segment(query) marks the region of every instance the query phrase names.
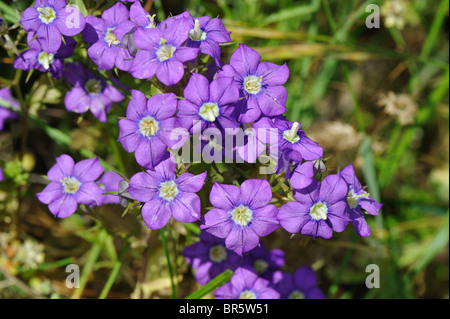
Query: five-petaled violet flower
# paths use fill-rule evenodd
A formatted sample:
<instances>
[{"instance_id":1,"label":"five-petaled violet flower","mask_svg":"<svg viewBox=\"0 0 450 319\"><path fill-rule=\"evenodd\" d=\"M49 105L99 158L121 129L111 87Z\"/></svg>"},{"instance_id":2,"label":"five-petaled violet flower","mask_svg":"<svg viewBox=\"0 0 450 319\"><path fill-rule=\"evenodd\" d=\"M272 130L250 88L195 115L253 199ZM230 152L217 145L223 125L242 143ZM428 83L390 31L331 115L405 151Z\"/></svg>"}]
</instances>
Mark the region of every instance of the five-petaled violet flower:
<instances>
[{"instance_id":1,"label":"five-petaled violet flower","mask_svg":"<svg viewBox=\"0 0 450 319\"><path fill-rule=\"evenodd\" d=\"M65 37L65 43L60 43L59 49L55 52L52 53L43 49L40 41L36 39L33 40L33 33L29 33L27 37L29 48L16 57L14 61L14 68L29 71L33 69L37 69L42 72L49 72L54 79L59 79L63 73L64 59L71 56L77 43L71 38Z\"/></svg>"},{"instance_id":2,"label":"five-petaled violet flower","mask_svg":"<svg viewBox=\"0 0 450 319\"><path fill-rule=\"evenodd\" d=\"M208 82L207 78L200 74L193 73L184 91L185 99L179 102L179 111L177 115L183 127L192 129L196 122L201 121L201 131L211 127L217 128L224 132L225 129L233 129L239 127L234 114L235 110L234 105L239 99L239 92L232 78L228 77L224 77L213 80L211 84Z\"/></svg>"},{"instance_id":3,"label":"five-petaled violet flower","mask_svg":"<svg viewBox=\"0 0 450 319\"><path fill-rule=\"evenodd\" d=\"M215 290L215 299L279 299L280 296L278 292L274 289L269 281L263 278L258 277L255 273L248 269L240 267L236 270L230 282Z\"/></svg>"},{"instance_id":4,"label":"five-petaled violet flower","mask_svg":"<svg viewBox=\"0 0 450 319\"><path fill-rule=\"evenodd\" d=\"M191 266L195 271L195 276L198 283L204 285L227 269L234 270L241 265L243 258L226 248L225 241L204 231L200 232L200 241L186 247L183 251L183 255Z\"/></svg>"},{"instance_id":5,"label":"five-petaled violet flower","mask_svg":"<svg viewBox=\"0 0 450 319\"><path fill-rule=\"evenodd\" d=\"M86 17L86 27L82 33L84 40L92 45L88 49L88 55L100 69L109 70L115 66L119 69L125 71L129 70L133 63L133 58L125 47L121 43L123 36L137 25L129 19L129 12L125 5L119 2L103 12L101 18L90 16Z\"/></svg>"},{"instance_id":6,"label":"five-petaled violet flower","mask_svg":"<svg viewBox=\"0 0 450 319\"><path fill-rule=\"evenodd\" d=\"M80 63L71 63L66 65L64 76L69 83L74 86L65 96L65 105L67 110L79 113L86 113L89 109L97 119L102 122L106 122L108 113L113 103L122 101L124 99L124 95L117 89L96 76L88 70Z\"/></svg>"},{"instance_id":7,"label":"five-petaled violet flower","mask_svg":"<svg viewBox=\"0 0 450 319\"><path fill-rule=\"evenodd\" d=\"M56 164L48 171L47 176L51 183L45 187L43 191L37 194L38 199L43 203L48 205L50 212L58 218L65 218L71 216L76 210L78 204L91 205L100 205L103 191L95 182L104 171L97 158L83 160L75 164L73 159L68 155L64 154L56 158Z\"/></svg>"},{"instance_id":8,"label":"five-petaled violet flower","mask_svg":"<svg viewBox=\"0 0 450 319\"><path fill-rule=\"evenodd\" d=\"M19 109L19 105L17 101L14 99L12 97L10 89L5 87L5 88L0 89L0 132L3 130L4 126L4 122L9 119L12 119L17 118L17 113L14 112L13 109ZM7 108L2 106L4 102L5 103L10 107Z\"/></svg>"},{"instance_id":9,"label":"five-petaled violet flower","mask_svg":"<svg viewBox=\"0 0 450 319\"><path fill-rule=\"evenodd\" d=\"M364 217L363 211L367 212L371 215L377 215L383 205L377 202L376 202L364 188L363 188L355 174L354 168L352 164L350 164L339 172L339 175L344 179L348 186L348 193L346 198L347 204L347 212L355 229L359 236L366 237L371 235L371 230Z\"/></svg>"},{"instance_id":10,"label":"five-petaled violet flower","mask_svg":"<svg viewBox=\"0 0 450 319\"><path fill-rule=\"evenodd\" d=\"M137 90L131 90L132 97L128 106L126 116L128 118L119 120L119 125L120 131L118 140L120 141L127 152L135 152L136 161L142 166L146 168L152 168L169 157L169 153L167 149L183 143L179 139L184 140L188 135L186 131L179 127L178 119L174 117L177 110L177 106L178 102L175 94L171 93L154 95L147 101L145 94ZM181 134L175 134L178 130Z\"/></svg>"},{"instance_id":11,"label":"five-petaled violet flower","mask_svg":"<svg viewBox=\"0 0 450 319\"><path fill-rule=\"evenodd\" d=\"M177 178L175 174L176 164L169 158L156 166L154 170L138 173L130 179L129 188L130 195L136 200L145 203L142 208L141 212L144 220L148 227L153 230L162 228L167 224L171 217L180 222L187 223L198 221L201 216L201 201L196 192L200 191L203 186L206 176L206 172L198 175L194 175L186 172L182 174Z\"/></svg>"},{"instance_id":12,"label":"five-petaled violet flower","mask_svg":"<svg viewBox=\"0 0 450 319\"><path fill-rule=\"evenodd\" d=\"M317 279L315 274L313 270L309 267L300 267L292 274L285 272L282 273L282 279L278 282L276 287L280 294L280 299L326 299L325 295L317 285Z\"/></svg>"},{"instance_id":13,"label":"five-petaled violet flower","mask_svg":"<svg viewBox=\"0 0 450 319\"><path fill-rule=\"evenodd\" d=\"M134 41L137 47L141 50L136 55L131 68L130 72L135 78L142 79L152 78L155 74L159 81L168 86L176 85L183 77L185 73L184 62L193 60L198 56L199 49L183 46L188 38L190 29L188 19L184 18L170 18L166 20L171 22L162 24L157 28L137 28L134 34Z\"/></svg>"},{"instance_id":14,"label":"five-petaled violet flower","mask_svg":"<svg viewBox=\"0 0 450 319\"><path fill-rule=\"evenodd\" d=\"M43 50L48 53L55 53L62 44L62 35L69 36L73 36L83 31L85 27L85 19L75 6L67 6L67 0L36 0L33 7L27 8L23 13L20 22L25 30L31 32L36 33L37 39L41 42Z\"/></svg>"},{"instance_id":15,"label":"five-petaled violet flower","mask_svg":"<svg viewBox=\"0 0 450 319\"><path fill-rule=\"evenodd\" d=\"M271 117L283 114L286 110L287 91L282 85L286 82L289 76L289 70L286 64L280 66L269 62L260 62L261 58L258 52L241 43L237 50L232 54L229 65L225 65L222 70L217 73L217 77L224 76L230 76L234 78L242 94L245 98L246 102L243 106L243 108L240 120L245 123L250 123L258 119L262 115Z\"/></svg>"},{"instance_id":16,"label":"five-petaled violet flower","mask_svg":"<svg viewBox=\"0 0 450 319\"><path fill-rule=\"evenodd\" d=\"M251 250L257 246L259 242L259 237L267 236L279 227L276 215L278 211L277 207L269 204L272 198L272 193L270 185L267 180L249 179L242 183L240 188L234 185L223 185L215 182L210 193L210 202L215 207L206 214L200 227L205 230L214 235L221 238L225 238L226 247L240 255Z\"/></svg>"},{"instance_id":17,"label":"five-petaled violet flower","mask_svg":"<svg viewBox=\"0 0 450 319\"><path fill-rule=\"evenodd\" d=\"M289 202L281 206L279 210L278 217L281 226L290 233L299 233L311 236L314 238L320 237L326 239L332 238L332 232L342 232L350 220L347 215L347 208L346 197L348 192L348 188L343 178L336 174L327 176L322 182L315 181L310 186L294 192L294 197L296 201Z\"/></svg>"}]
</instances>

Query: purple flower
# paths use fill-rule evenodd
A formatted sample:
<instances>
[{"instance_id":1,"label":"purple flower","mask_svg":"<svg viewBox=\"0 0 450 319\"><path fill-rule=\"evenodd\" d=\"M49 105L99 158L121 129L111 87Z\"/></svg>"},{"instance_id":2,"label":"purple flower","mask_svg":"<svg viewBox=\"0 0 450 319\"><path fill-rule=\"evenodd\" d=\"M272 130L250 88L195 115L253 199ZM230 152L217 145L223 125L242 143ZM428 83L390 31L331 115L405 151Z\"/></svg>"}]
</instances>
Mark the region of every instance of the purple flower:
<instances>
[{"instance_id":1,"label":"purple flower","mask_svg":"<svg viewBox=\"0 0 450 319\"><path fill-rule=\"evenodd\" d=\"M121 43L123 36L137 25L129 19L129 12L125 5L121 3L118 3L103 12L101 18L90 16L86 17L86 27L82 34L85 41L92 44L88 50L88 55L100 69L109 70L115 66L119 69L125 71L129 70L133 63L133 58L125 47Z\"/></svg>"},{"instance_id":2,"label":"purple flower","mask_svg":"<svg viewBox=\"0 0 450 319\"><path fill-rule=\"evenodd\" d=\"M75 164L73 159L68 155L64 154L56 158L56 164L48 171L47 176L51 183L45 187L43 191L37 194L38 199L43 203L49 205L49 209L52 214L59 218L65 218L71 216L76 210L78 204L91 205L93 204L100 205L103 192L101 188L94 181L103 173L103 169L100 164L97 158L83 160Z\"/></svg>"},{"instance_id":3,"label":"purple flower","mask_svg":"<svg viewBox=\"0 0 450 319\"><path fill-rule=\"evenodd\" d=\"M156 15L151 15L143 8L141 3L139 2L141 1L138 1L134 2L130 9L130 20L134 22L140 27L145 29L152 28L156 28L157 26L154 20L155 16Z\"/></svg>"},{"instance_id":4,"label":"purple flower","mask_svg":"<svg viewBox=\"0 0 450 319\"><path fill-rule=\"evenodd\" d=\"M152 168L169 157L168 146L170 149L181 142L175 139L173 133L180 130L178 121L174 116L177 110L178 101L174 93L160 94L153 95L147 102L146 96L141 92L133 89L131 93L132 97L127 109L127 118L119 121L120 132L118 141L120 141L127 152L135 152L136 161L142 166L146 168ZM187 134L184 134L181 139L187 138Z\"/></svg>"},{"instance_id":5,"label":"purple flower","mask_svg":"<svg viewBox=\"0 0 450 319\"><path fill-rule=\"evenodd\" d=\"M36 0L34 6L26 9L23 13L20 22L25 30L31 32L36 33L37 38L41 43L43 50L48 53L55 53L61 46L62 42L61 35L69 36L73 36L83 31L85 27L85 19L75 6L70 6L66 7L67 3L66 0Z\"/></svg>"},{"instance_id":6,"label":"purple flower","mask_svg":"<svg viewBox=\"0 0 450 319\"><path fill-rule=\"evenodd\" d=\"M295 191L294 194L295 201L287 203L280 207L278 217L281 226L290 233L300 233L304 235L308 235L314 238L319 237L326 239L332 238L332 232L342 232L350 220L346 213L346 203L345 199L348 192L348 188L345 182L340 176L335 174L327 176L321 183L315 180L313 184L304 189Z\"/></svg>"},{"instance_id":7,"label":"purple flower","mask_svg":"<svg viewBox=\"0 0 450 319\"><path fill-rule=\"evenodd\" d=\"M276 273L284 266L285 262L285 254L283 250L277 249L267 250L266 246L262 242L259 246L250 251L248 255L245 258L245 265L251 266L248 268L255 271L259 277L264 278L270 281L275 277L277 277Z\"/></svg>"},{"instance_id":8,"label":"purple flower","mask_svg":"<svg viewBox=\"0 0 450 319\"><path fill-rule=\"evenodd\" d=\"M124 95L114 87L97 77L83 66L81 63L71 63L66 65L64 76L69 83L74 86L65 96L65 105L67 110L78 113L86 113L89 109L97 119L102 122L106 122L108 113L113 103L122 101L124 99Z\"/></svg>"},{"instance_id":9,"label":"purple flower","mask_svg":"<svg viewBox=\"0 0 450 319\"><path fill-rule=\"evenodd\" d=\"M366 237L371 235L371 230L364 217L363 209L371 215L377 215L382 207L382 204L377 202L364 190L355 174L354 168L352 164L350 164L339 172L339 175L344 179L348 186L348 193L346 198L347 204L347 212L355 229L359 236Z\"/></svg>"},{"instance_id":10,"label":"purple flower","mask_svg":"<svg viewBox=\"0 0 450 319\"><path fill-rule=\"evenodd\" d=\"M165 226L171 217L180 222L187 223L198 221L201 216L201 201L196 192L200 191L203 186L206 176L206 172L198 175L194 175L189 173L183 173L177 178L175 174L176 164L169 158L156 166L154 170L138 173L130 179L129 188L129 193L134 199L145 203L142 208L141 212L145 222L150 229L159 229Z\"/></svg>"},{"instance_id":11,"label":"purple flower","mask_svg":"<svg viewBox=\"0 0 450 319\"><path fill-rule=\"evenodd\" d=\"M221 55L220 43L231 41L230 34L226 29L222 22L219 18L215 18L211 19L207 16L195 18L189 16L188 20L191 28L189 32L189 37L187 42L187 46L192 47L199 48L201 53L211 56L216 64L218 66Z\"/></svg>"},{"instance_id":12,"label":"purple flower","mask_svg":"<svg viewBox=\"0 0 450 319\"><path fill-rule=\"evenodd\" d=\"M113 192L119 192L119 182L124 179L120 175L116 173L111 171L106 171L102 176L97 182L97 183L104 193ZM117 195L110 194L101 196L101 205L112 204L120 204L120 197Z\"/></svg>"},{"instance_id":13,"label":"purple flower","mask_svg":"<svg viewBox=\"0 0 450 319\"><path fill-rule=\"evenodd\" d=\"M159 28L148 28L150 29L137 28L134 34L134 40L137 47L141 50L137 53L130 72L135 78L142 79L147 79L156 76L164 85L171 86L179 82L184 77L185 69L183 63L194 59L197 57L199 49L195 48L191 48L183 46L188 38L190 29L188 20L185 17L177 19L173 18L166 19L172 22L161 24Z\"/></svg>"},{"instance_id":14,"label":"purple flower","mask_svg":"<svg viewBox=\"0 0 450 319\"><path fill-rule=\"evenodd\" d=\"M5 88L0 89L0 131L2 131L4 127L4 122L9 119L13 119L17 118L17 113L10 109L5 107L2 107L3 102L6 102L5 106L8 105L14 109L19 109L19 105L17 101L14 99L12 97L10 89L5 87Z\"/></svg>"},{"instance_id":15,"label":"purple flower","mask_svg":"<svg viewBox=\"0 0 450 319\"><path fill-rule=\"evenodd\" d=\"M235 272L230 282L215 290L215 299L279 299L280 296L278 292L273 288L268 280L258 277L255 273L248 269L244 268L238 268Z\"/></svg>"},{"instance_id":16,"label":"purple flower","mask_svg":"<svg viewBox=\"0 0 450 319\"><path fill-rule=\"evenodd\" d=\"M197 73L193 73L184 91L185 100L179 101L179 110L178 117L180 122L183 127L192 129L195 122L200 120L202 132L207 128L214 127L219 129L223 132L227 128L233 129L239 127L235 115L234 103L238 102L239 96L239 92L232 78L228 77L224 77L213 80L211 84L208 82L207 78L202 75Z\"/></svg>"},{"instance_id":17,"label":"purple flower","mask_svg":"<svg viewBox=\"0 0 450 319\"><path fill-rule=\"evenodd\" d=\"M244 104L240 120L245 123L249 123L254 121L259 118L261 114L272 117L283 114L286 110L287 91L282 85L286 82L289 76L289 70L286 64L281 66L267 62L260 62L261 58L258 52L240 43L238 48L232 55L230 59L230 65L225 65L222 70L217 73L217 77L224 76L232 76L235 80L239 87L242 95L246 100L246 104Z\"/></svg>"},{"instance_id":18,"label":"purple flower","mask_svg":"<svg viewBox=\"0 0 450 319\"><path fill-rule=\"evenodd\" d=\"M4 176L2 168L0 166L0 182L4 180Z\"/></svg>"},{"instance_id":19,"label":"purple flower","mask_svg":"<svg viewBox=\"0 0 450 319\"><path fill-rule=\"evenodd\" d=\"M294 274L283 272L282 279L278 283L276 287L280 294L280 299L327 299L322 292L317 286L317 281L316 276L313 270L309 267L301 267L296 270Z\"/></svg>"},{"instance_id":20,"label":"purple flower","mask_svg":"<svg viewBox=\"0 0 450 319\"><path fill-rule=\"evenodd\" d=\"M195 276L198 283L204 285L227 269L234 270L242 264L242 258L233 252L226 249L224 240L205 232L200 232L200 241L191 245L186 247L183 251L183 255L191 266L191 267L195 269Z\"/></svg>"},{"instance_id":21,"label":"purple flower","mask_svg":"<svg viewBox=\"0 0 450 319\"><path fill-rule=\"evenodd\" d=\"M215 208L209 211L204 217L201 228L218 237L225 238L226 247L240 255L251 250L257 246L259 242L259 237L266 236L280 227L276 217L278 210L276 206L269 204L272 198L272 193L270 185L267 180L250 179L242 183L240 188L234 185L223 185L215 182L210 193L210 202Z\"/></svg>"},{"instance_id":22,"label":"purple flower","mask_svg":"<svg viewBox=\"0 0 450 319\"><path fill-rule=\"evenodd\" d=\"M49 72L53 78L58 79L62 76L63 72L64 59L71 56L77 43L71 38L65 37L65 43L62 43L56 53L52 53L44 50L39 40L35 39L33 41L33 33L28 33L28 44L30 48L22 52L14 61L14 68L29 71L36 68L42 72Z\"/></svg>"}]
</instances>

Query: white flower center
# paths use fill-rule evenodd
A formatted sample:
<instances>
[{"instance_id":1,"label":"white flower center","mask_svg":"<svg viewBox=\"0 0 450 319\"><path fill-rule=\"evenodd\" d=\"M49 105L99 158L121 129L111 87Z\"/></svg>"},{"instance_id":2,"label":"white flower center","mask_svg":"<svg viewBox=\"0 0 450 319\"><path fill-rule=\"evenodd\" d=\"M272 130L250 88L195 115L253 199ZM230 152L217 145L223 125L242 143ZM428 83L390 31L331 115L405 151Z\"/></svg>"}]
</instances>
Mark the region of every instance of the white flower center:
<instances>
[{"instance_id":1,"label":"white flower center","mask_svg":"<svg viewBox=\"0 0 450 319\"><path fill-rule=\"evenodd\" d=\"M319 202L317 203L316 203L310 208L310 212L309 215L315 220L327 220L328 208L326 204L327 203Z\"/></svg>"},{"instance_id":2,"label":"white flower center","mask_svg":"<svg viewBox=\"0 0 450 319\"><path fill-rule=\"evenodd\" d=\"M210 260L217 263L221 262L227 259L227 255L225 247L221 245L217 245L215 246L214 246L210 249L209 254Z\"/></svg>"},{"instance_id":3,"label":"white flower center","mask_svg":"<svg viewBox=\"0 0 450 319\"><path fill-rule=\"evenodd\" d=\"M289 299L305 299L305 298L304 294L300 291L299 290L295 290L289 295Z\"/></svg>"},{"instance_id":4,"label":"white flower center","mask_svg":"<svg viewBox=\"0 0 450 319\"><path fill-rule=\"evenodd\" d=\"M86 92L87 92L92 95L98 95L102 90L102 88L101 81L96 79L90 79L86 82L85 87Z\"/></svg>"},{"instance_id":5,"label":"white flower center","mask_svg":"<svg viewBox=\"0 0 450 319\"><path fill-rule=\"evenodd\" d=\"M160 62L163 62L172 58L176 49L177 48L167 43L166 44L167 40L163 38L161 38L159 43L160 45L159 49L156 52L156 54Z\"/></svg>"},{"instance_id":6,"label":"white flower center","mask_svg":"<svg viewBox=\"0 0 450 319\"><path fill-rule=\"evenodd\" d=\"M42 51L38 56L38 60L39 64L43 66L45 70L49 70L50 66L53 64L54 58L54 54L50 53L50 54L45 53L47 52Z\"/></svg>"},{"instance_id":7,"label":"white flower center","mask_svg":"<svg viewBox=\"0 0 450 319\"><path fill-rule=\"evenodd\" d=\"M41 7L37 8L37 10L39 13L39 18L41 21L42 22L46 24L50 24L52 22L56 19L56 14L55 10L51 7Z\"/></svg>"},{"instance_id":8,"label":"white flower center","mask_svg":"<svg viewBox=\"0 0 450 319\"><path fill-rule=\"evenodd\" d=\"M66 177L61 181L63 188L63 192L69 194L75 194L79 189L81 185L81 182L77 179L74 177Z\"/></svg>"},{"instance_id":9,"label":"white flower center","mask_svg":"<svg viewBox=\"0 0 450 319\"><path fill-rule=\"evenodd\" d=\"M253 212L247 206L241 205L239 206L234 208L231 212L231 217L234 222L242 226L245 226L251 221Z\"/></svg>"},{"instance_id":10,"label":"white flower center","mask_svg":"<svg viewBox=\"0 0 450 319\"><path fill-rule=\"evenodd\" d=\"M285 130L283 133L283 138L288 141L292 143L295 143L299 141L300 140L300 136L298 134L299 123L295 121L291 129L289 130Z\"/></svg>"},{"instance_id":11,"label":"white flower center","mask_svg":"<svg viewBox=\"0 0 450 319\"><path fill-rule=\"evenodd\" d=\"M108 28L104 38L106 42L107 42L109 47L111 47L111 45L116 45L120 44L120 42L117 38L115 34L113 32L115 28Z\"/></svg>"},{"instance_id":12,"label":"white flower center","mask_svg":"<svg viewBox=\"0 0 450 319\"><path fill-rule=\"evenodd\" d=\"M145 137L151 137L155 135L159 129L159 125L155 118L151 117L152 116L149 116L142 118L140 122L139 123L139 130L141 134Z\"/></svg>"},{"instance_id":13,"label":"white flower center","mask_svg":"<svg viewBox=\"0 0 450 319\"><path fill-rule=\"evenodd\" d=\"M358 201L359 196L351 189L350 189L347 196L347 200L349 207L353 209L357 207L358 207L359 203L359 199Z\"/></svg>"},{"instance_id":14,"label":"white flower center","mask_svg":"<svg viewBox=\"0 0 450 319\"><path fill-rule=\"evenodd\" d=\"M196 19L194 28L190 30L189 34L189 38L194 41L202 41L206 40L207 34L207 33L203 31L200 27L200 23L198 19Z\"/></svg>"},{"instance_id":15,"label":"white flower center","mask_svg":"<svg viewBox=\"0 0 450 319\"><path fill-rule=\"evenodd\" d=\"M253 291L249 290L245 290L240 293L239 299L256 299L256 295Z\"/></svg>"},{"instance_id":16,"label":"white flower center","mask_svg":"<svg viewBox=\"0 0 450 319\"><path fill-rule=\"evenodd\" d=\"M264 260L263 259L259 259L254 262L254 267L258 274L262 274L263 273L269 268L269 264Z\"/></svg>"},{"instance_id":17,"label":"white flower center","mask_svg":"<svg viewBox=\"0 0 450 319\"><path fill-rule=\"evenodd\" d=\"M250 75L245 78L243 83L244 85L245 90L250 94L258 94L261 90L261 88L262 76L258 77L253 75Z\"/></svg>"},{"instance_id":18,"label":"white flower center","mask_svg":"<svg viewBox=\"0 0 450 319\"><path fill-rule=\"evenodd\" d=\"M166 181L161 183L159 187L159 196L168 201L172 201L176 197L179 192L176 182L172 180L168 181Z\"/></svg>"},{"instance_id":19,"label":"white flower center","mask_svg":"<svg viewBox=\"0 0 450 319\"><path fill-rule=\"evenodd\" d=\"M205 121L214 122L219 115L220 114L219 107L217 103L213 103L207 102L209 103L204 103L201 107L198 114L202 117Z\"/></svg>"}]
</instances>

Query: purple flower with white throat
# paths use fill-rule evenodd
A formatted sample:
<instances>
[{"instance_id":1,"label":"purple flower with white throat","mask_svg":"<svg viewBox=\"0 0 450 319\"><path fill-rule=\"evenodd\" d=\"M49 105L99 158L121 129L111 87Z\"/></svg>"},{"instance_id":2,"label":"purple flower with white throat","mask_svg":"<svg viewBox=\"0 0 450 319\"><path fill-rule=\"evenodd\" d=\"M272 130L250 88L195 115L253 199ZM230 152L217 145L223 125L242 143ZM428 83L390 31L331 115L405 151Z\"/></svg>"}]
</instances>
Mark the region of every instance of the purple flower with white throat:
<instances>
[{"instance_id":1,"label":"purple flower with white throat","mask_svg":"<svg viewBox=\"0 0 450 319\"><path fill-rule=\"evenodd\" d=\"M6 120L13 119L17 118L17 113L14 112L14 108L15 109L19 110L19 106L18 102L14 99L12 97L10 89L5 87L5 88L0 89L0 131L2 131L4 127L4 124ZM5 102L9 107L7 107L9 108L3 107L3 102Z\"/></svg>"},{"instance_id":2,"label":"purple flower with white throat","mask_svg":"<svg viewBox=\"0 0 450 319\"><path fill-rule=\"evenodd\" d=\"M269 281L263 278L258 277L255 273L248 269L244 268L238 268L229 282L215 290L215 299L279 299L280 296L278 292L274 289Z\"/></svg>"},{"instance_id":3,"label":"purple flower with white throat","mask_svg":"<svg viewBox=\"0 0 450 319\"><path fill-rule=\"evenodd\" d=\"M231 41L230 34L226 29L222 22L219 18L215 18L211 19L207 16L195 18L191 17L188 18L190 25L189 37L187 42L187 46L192 47L199 48L201 53L211 56L216 64L218 66L221 55L220 43Z\"/></svg>"},{"instance_id":4,"label":"purple flower with white throat","mask_svg":"<svg viewBox=\"0 0 450 319\"><path fill-rule=\"evenodd\" d=\"M183 251L183 255L191 266L195 271L195 276L198 283L204 285L227 269L234 270L242 264L242 257L239 256L226 248L224 240L203 231L200 234L200 241L186 247Z\"/></svg>"},{"instance_id":5,"label":"purple flower with white throat","mask_svg":"<svg viewBox=\"0 0 450 319\"><path fill-rule=\"evenodd\" d=\"M230 76L234 78L242 94L246 98L246 103L244 104L240 120L245 123L251 123L263 115L272 117L283 114L286 110L287 91L282 85L286 82L289 76L289 70L286 64L280 66L273 63L265 62L260 62L261 58L258 52L241 43L237 50L232 54L229 65L225 65L217 74L218 77L225 76Z\"/></svg>"},{"instance_id":6,"label":"purple flower with white throat","mask_svg":"<svg viewBox=\"0 0 450 319\"><path fill-rule=\"evenodd\" d=\"M62 44L62 35L70 37L80 33L85 27L85 19L75 6L67 6L66 0L36 0L33 7L27 8L23 13L20 22L25 30L31 32L36 33L37 39L42 43L42 49L48 53L55 53Z\"/></svg>"},{"instance_id":7,"label":"purple flower with white throat","mask_svg":"<svg viewBox=\"0 0 450 319\"><path fill-rule=\"evenodd\" d=\"M74 86L65 96L65 105L67 110L78 113L86 113L89 109L97 119L102 122L106 122L107 118L107 114L111 108L113 103L122 101L124 99L124 95L117 89L96 76L88 70L80 63L71 63L66 65L64 76L69 83Z\"/></svg>"},{"instance_id":8,"label":"purple flower with white throat","mask_svg":"<svg viewBox=\"0 0 450 319\"><path fill-rule=\"evenodd\" d=\"M155 74L159 81L168 86L176 85L183 77L185 73L185 68L183 63L195 59L200 49L187 47L183 46L188 38L190 29L188 20L185 17L177 19L173 18L166 19L171 21L171 23L163 23L157 28L148 28L150 29L137 28L134 34L134 41L137 47L141 50L136 55L131 68L130 72L135 78L142 79L152 78Z\"/></svg>"},{"instance_id":9,"label":"purple flower with white throat","mask_svg":"<svg viewBox=\"0 0 450 319\"><path fill-rule=\"evenodd\" d=\"M181 134L183 129L179 127L178 119L174 117L177 110L178 101L174 93L160 94L153 95L148 101L144 93L137 90L131 90L132 97L127 109L126 119L122 119L118 122L120 130L118 141L120 141L127 152L135 152L136 161L142 166L151 169L169 157L169 153L167 149L183 143L182 140L187 139L188 133ZM180 131L180 134L173 134L175 130Z\"/></svg>"},{"instance_id":10,"label":"purple flower with white throat","mask_svg":"<svg viewBox=\"0 0 450 319\"><path fill-rule=\"evenodd\" d=\"M359 236L366 237L371 235L371 230L364 217L364 211L368 212L371 215L377 215L382 207L382 204L375 201L365 189L364 189L356 176L353 165L350 164L339 172L339 175L344 179L348 186L348 193L346 198L347 206L347 212L355 229Z\"/></svg>"},{"instance_id":11,"label":"purple flower with white throat","mask_svg":"<svg viewBox=\"0 0 450 319\"><path fill-rule=\"evenodd\" d=\"M101 188L94 182L103 173L103 169L100 164L97 158L83 160L75 164L73 159L68 155L64 154L56 158L56 164L48 171L47 176L51 183L45 187L43 191L37 194L38 199L43 203L49 205L49 209L52 214L59 218L65 218L71 216L76 210L78 204L91 205L100 205L103 192Z\"/></svg>"},{"instance_id":12,"label":"purple flower with white throat","mask_svg":"<svg viewBox=\"0 0 450 319\"><path fill-rule=\"evenodd\" d=\"M223 185L215 182L210 193L210 202L215 207L206 214L200 227L210 233L221 238L225 238L226 247L240 255L251 250L257 246L259 242L259 237L267 236L279 227L277 219L277 207L269 204L272 199L272 193L270 185L267 180L249 179L242 183L240 188L234 185Z\"/></svg>"},{"instance_id":13,"label":"purple flower with white throat","mask_svg":"<svg viewBox=\"0 0 450 319\"><path fill-rule=\"evenodd\" d=\"M130 179L129 188L130 195L136 200L145 203L141 211L143 219L149 228L154 230L162 228L167 224L171 217L180 222L187 223L198 221L201 216L201 204L200 199L196 193L202 189L206 176L206 172L198 175L194 175L189 173L183 173L177 178L175 174L176 164L169 158L156 166L154 170L138 173Z\"/></svg>"},{"instance_id":14,"label":"purple flower with white throat","mask_svg":"<svg viewBox=\"0 0 450 319\"><path fill-rule=\"evenodd\" d=\"M72 55L76 45L76 41L71 38L65 37L65 43L60 43L59 49L55 52L44 51L40 41L37 39L33 39L33 34L29 33L27 38L28 40L29 49L24 51L14 59L14 68L29 71L33 69L36 69L42 72L49 72L54 79L59 79L63 73L64 59Z\"/></svg>"},{"instance_id":15,"label":"purple flower with white throat","mask_svg":"<svg viewBox=\"0 0 450 319\"><path fill-rule=\"evenodd\" d=\"M197 73L193 73L184 91L184 95L185 99L179 102L179 111L177 115L182 126L186 128L192 129L195 122L200 120L201 124L201 130L203 131L207 128L214 127L219 129L223 132L227 128L232 129L240 127L235 118L235 112L234 105L239 99L239 92L232 78L228 77L224 77L213 80L210 84L206 77Z\"/></svg>"},{"instance_id":16,"label":"purple flower with white throat","mask_svg":"<svg viewBox=\"0 0 450 319\"><path fill-rule=\"evenodd\" d=\"M92 44L88 49L88 55L100 69L109 70L115 66L119 69L128 72L133 63L133 58L125 47L121 43L123 36L135 27L135 23L129 20L129 12L126 6L119 2L103 12L101 18L90 16L86 17L86 27L82 34L85 41Z\"/></svg>"},{"instance_id":17,"label":"purple flower with white throat","mask_svg":"<svg viewBox=\"0 0 450 319\"><path fill-rule=\"evenodd\" d=\"M282 273L282 278L277 284L276 288L280 293L280 299L326 299L325 295L317 285L317 279L315 274L313 270L309 267L300 267L292 274L285 272Z\"/></svg>"},{"instance_id":18,"label":"purple flower with white throat","mask_svg":"<svg viewBox=\"0 0 450 319\"><path fill-rule=\"evenodd\" d=\"M343 178L336 174L327 176L322 182L315 181L310 186L294 192L294 197L296 201L289 202L281 206L279 210L278 217L281 226L290 233L299 233L311 236L314 238L320 237L326 239L332 238L332 232L342 232L350 220L347 215L347 204L345 200L348 192L348 188Z\"/></svg>"}]
</instances>

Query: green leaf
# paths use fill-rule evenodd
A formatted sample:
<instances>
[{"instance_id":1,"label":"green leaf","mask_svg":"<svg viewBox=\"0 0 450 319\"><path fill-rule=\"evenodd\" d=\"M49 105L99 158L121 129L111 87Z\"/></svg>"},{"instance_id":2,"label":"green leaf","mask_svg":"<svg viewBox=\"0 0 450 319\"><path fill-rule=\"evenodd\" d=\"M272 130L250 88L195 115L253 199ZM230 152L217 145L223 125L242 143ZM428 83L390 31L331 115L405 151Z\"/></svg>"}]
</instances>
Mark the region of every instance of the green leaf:
<instances>
[{"instance_id":1,"label":"green leaf","mask_svg":"<svg viewBox=\"0 0 450 319\"><path fill-rule=\"evenodd\" d=\"M233 273L231 270L228 269L213 279L205 285L196 291L186 297L185 299L200 299L209 293L231 280Z\"/></svg>"}]
</instances>

